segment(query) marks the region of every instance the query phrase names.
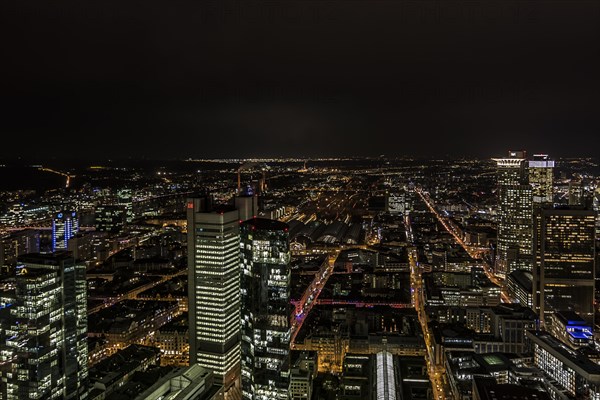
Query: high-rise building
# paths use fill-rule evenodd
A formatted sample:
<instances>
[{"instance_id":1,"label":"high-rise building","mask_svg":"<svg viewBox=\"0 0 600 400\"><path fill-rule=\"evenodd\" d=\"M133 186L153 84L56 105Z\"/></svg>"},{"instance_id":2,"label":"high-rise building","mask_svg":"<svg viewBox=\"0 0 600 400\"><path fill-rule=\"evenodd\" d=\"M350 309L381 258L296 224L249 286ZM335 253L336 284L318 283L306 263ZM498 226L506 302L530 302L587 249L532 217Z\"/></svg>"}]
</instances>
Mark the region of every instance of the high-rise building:
<instances>
[{"instance_id":1,"label":"high-rise building","mask_svg":"<svg viewBox=\"0 0 600 400\"><path fill-rule=\"evenodd\" d=\"M528 175L529 183L532 187L533 201L536 204L553 204L553 181L554 161L549 159L549 156L544 154L536 154L528 163Z\"/></svg>"},{"instance_id":2,"label":"high-rise building","mask_svg":"<svg viewBox=\"0 0 600 400\"><path fill-rule=\"evenodd\" d=\"M239 195L234 198L234 202L235 206L239 211L239 217L241 221L244 221L258 216L259 212L258 201L258 197L250 190L245 190Z\"/></svg>"},{"instance_id":3,"label":"high-rise building","mask_svg":"<svg viewBox=\"0 0 600 400\"><path fill-rule=\"evenodd\" d=\"M73 211L64 211L56 214L53 219L52 226L52 251L62 250L66 250L69 239L75 235L76 235L79 229L79 225L77 213Z\"/></svg>"},{"instance_id":4,"label":"high-rise building","mask_svg":"<svg viewBox=\"0 0 600 400\"><path fill-rule=\"evenodd\" d=\"M193 198L187 202L189 323L190 347L190 365L198 364L214 372L216 381L221 382L226 388L236 383L239 378L240 344L240 253L239 212L231 206L212 207L208 198Z\"/></svg>"},{"instance_id":5,"label":"high-rise building","mask_svg":"<svg viewBox=\"0 0 600 400\"><path fill-rule=\"evenodd\" d=\"M533 301L534 309L540 317L541 322L548 323L548 316L556 311L570 310L577 313L586 320L592 322L594 313L595 239L595 212L581 207L569 206L540 208L536 209L533 246L534 259L533 280Z\"/></svg>"},{"instance_id":6,"label":"high-rise building","mask_svg":"<svg viewBox=\"0 0 600 400\"><path fill-rule=\"evenodd\" d=\"M525 167L525 151L510 151L508 158L495 159L497 166L499 207L498 208L498 226L496 264L496 271L498 275L506 276L516 269L531 270L531 242L533 206L532 201L532 189L527 180L527 171Z\"/></svg>"},{"instance_id":7,"label":"high-rise building","mask_svg":"<svg viewBox=\"0 0 600 400\"><path fill-rule=\"evenodd\" d=\"M10 303L5 304L5 315L2 319L0 350L0 367L3 379L1 398L8 400L33 399L84 399L87 394L88 371L87 366L87 306L85 265L76 263L69 252L60 251L50 254L30 254L20 257L17 265L14 289L8 296L12 298Z\"/></svg>"},{"instance_id":8,"label":"high-rise building","mask_svg":"<svg viewBox=\"0 0 600 400\"><path fill-rule=\"evenodd\" d=\"M290 301L290 263L289 234L287 224L269 219L255 218L242 223L240 228L241 234L241 247L242 274L241 278L242 324L241 364L242 368L242 395L245 400L287 400L289 395L290 379L290 319L292 312Z\"/></svg>"}]
</instances>

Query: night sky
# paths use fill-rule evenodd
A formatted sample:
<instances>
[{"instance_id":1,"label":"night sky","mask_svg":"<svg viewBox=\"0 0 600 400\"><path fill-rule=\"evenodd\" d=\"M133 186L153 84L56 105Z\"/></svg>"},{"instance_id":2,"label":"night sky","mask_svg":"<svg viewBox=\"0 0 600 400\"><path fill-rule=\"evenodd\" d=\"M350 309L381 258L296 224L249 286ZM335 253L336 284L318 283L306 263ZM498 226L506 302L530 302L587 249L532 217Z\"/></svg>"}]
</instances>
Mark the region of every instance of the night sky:
<instances>
[{"instance_id":1,"label":"night sky","mask_svg":"<svg viewBox=\"0 0 600 400\"><path fill-rule=\"evenodd\" d=\"M247 0L43 1L3 0L0 4L0 103L1 157L139 157L154 158L288 156L306 157L325 156L496 156L516 147L561 156L599 156L600 138L600 1L563 1L345 0L261 1ZM5 138L19 141L9 146Z\"/></svg>"}]
</instances>

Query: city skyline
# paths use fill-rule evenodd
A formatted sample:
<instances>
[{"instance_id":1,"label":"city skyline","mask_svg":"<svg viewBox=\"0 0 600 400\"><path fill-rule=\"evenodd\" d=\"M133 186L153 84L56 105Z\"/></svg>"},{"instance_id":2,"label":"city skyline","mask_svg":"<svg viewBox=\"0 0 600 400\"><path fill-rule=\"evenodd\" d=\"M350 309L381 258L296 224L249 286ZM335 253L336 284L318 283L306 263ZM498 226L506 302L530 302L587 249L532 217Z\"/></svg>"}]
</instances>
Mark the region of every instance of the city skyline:
<instances>
[{"instance_id":1,"label":"city skyline","mask_svg":"<svg viewBox=\"0 0 600 400\"><path fill-rule=\"evenodd\" d=\"M16 190L0 190L0 395L5 398L35 397L152 400L165 396L186 399L191 392L210 400L349 400L375 397L437 400L471 398L469 393L523 393L523 400L548 400L553 393L568 393L567 398L596 399L600 393L600 347L596 326L600 320L597 233L600 228L600 174L597 163L586 158L558 159L535 148L509 151L499 158L438 160L385 158L222 160L23 164L25 169L56 177L56 186L29 191L30 178L20 180Z\"/></svg>"}]
</instances>

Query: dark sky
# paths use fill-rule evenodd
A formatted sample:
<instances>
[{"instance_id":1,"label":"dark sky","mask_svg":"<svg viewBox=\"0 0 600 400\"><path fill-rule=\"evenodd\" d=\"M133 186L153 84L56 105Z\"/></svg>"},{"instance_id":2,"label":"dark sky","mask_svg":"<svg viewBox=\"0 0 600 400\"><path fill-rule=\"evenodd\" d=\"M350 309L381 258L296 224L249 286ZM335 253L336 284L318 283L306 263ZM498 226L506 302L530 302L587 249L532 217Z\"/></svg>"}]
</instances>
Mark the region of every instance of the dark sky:
<instances>
[{"instance_id":1,"label":"dark sky","mask_svg":"<svg viewBox=\"0 0 600 400\"><path fill-rule=\"evenodd\" d=\"M558 1L496 0L468 1L337 0L267 1L243 0L48 1L4 0L0 4L0 90L2 138L19 139L19 145L0 145L0 156L40 156L54 153L82 157L203 157L384 155L393 156L495 156L515 147L561 156L598 155L600 132L600 1Z\"/></svg>"}]
</instances>

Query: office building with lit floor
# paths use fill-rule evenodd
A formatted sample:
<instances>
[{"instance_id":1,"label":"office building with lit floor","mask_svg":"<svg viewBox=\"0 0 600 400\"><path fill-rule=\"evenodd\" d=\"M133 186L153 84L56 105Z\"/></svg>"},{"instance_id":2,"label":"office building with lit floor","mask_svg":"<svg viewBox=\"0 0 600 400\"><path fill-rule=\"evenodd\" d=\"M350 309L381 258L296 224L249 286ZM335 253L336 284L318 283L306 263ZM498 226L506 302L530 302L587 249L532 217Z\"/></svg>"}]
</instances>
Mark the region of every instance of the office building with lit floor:
<instances>
[{"instance_id":1,"label":"office building with lit floor","mask_svg":"<svg viewBox=\"0 0 600 400\"><path fill-rule=\"evenodd\" d=\"M595 212L578 206L564 206L543 208L538 209L534 218L535 226L533 240L533 251L535 258L535 263L533 273L533 301L534 309L538 314L542 323L548 323L548 316L557 311L569 310L575 312L589 322L593 321L594 313L595 257Z\"/></svg>"},{"instance_id":2,"label":"office building with lit floor","mask_svg":"<svg viewBox=\"0 0 600 400\"><path fill-rule=\"evenodd\" d=\"M551 393L551 398L570 398L595 400L600 399L600 366L586 357L569 348L545 331L527 330L526 335L532 343L534 352L534 365L545 373L547 391Z\"/></svg>"},{"instance_id":3,"label":"office building with lit floor","mask_svg":"<svg viewBox=\"0 0 600 400\"><path fill-rule=\"evenodd\" d=\"M533 308L532 292L533 282L533 277L530 271L524 270L514 270L507 276L506 283L507 291L513 302L515 302L527 307Z\"/></svg>"},{"instance_id":4,"label":"office building with lit floor","mask_svg":"<svg viewBox=\"0 0 600 400\"><path fill-rule=\"evenodd\" d=\"M188 237L188 271L190 358L190 365L197 364L214 372L216 382L220 382L227 388L234 385L239 379L240 341L240 289L239 284L240 274L239 259L240 255L239 242L239 214L235 208L227 206L213 207L209 198L195 198L189 200L187 205Z\"/></svg>"},{"instance_id":5,"label":"office building with lit floor","mask_svg":"<svg viewBox=\"0 0 600 400\"><path fill-rule=\"evenodd\" d=\"M545 154L534 154L533 159L528 161L528 179L532 189L532 199L535 204L553 204L553 177L555 162L549 158L549 156Z\"/></svg>"},{"instance_id":6,"label":"office building with lit floor","mask_svg":"<svg viewBox=\"0 0 600 400\"><path fill-rule=\"evenodd\" d=\"M578 315L571 311L559 311L551 315L552 321L550 325L552 335L574 349L582 347L587 347L593 340L593 328L592 324L584 320Z\"/></svg>"},{"instance_id":7,"label":"office building with lit floor","mask_svg":"<svg viewBox=\"0 0 600 400\"><path fill-rule=\"evenodd\" d=\"M510 151L508 157L495 159L497 166L498 212L498 232L497 237L496 272L502 276L506 276L516 269L531 270L531 238L533 205L532 188L527 179L526 156L524 151Z\"/></svg>"},{"instance_id":8,"label":"office building with lit floor","mask_svg":"<svg viewBox=\"0 0 600 400\"><path fill-rule=\"evenodd\" d=\"M290 301L290 257L288 225L274 220L255 218L242 222L240 227L241 235L241 298L242 306L241 319L242 339L241 346L242 390L243 398L250 400L285 400L289 399L290 379L290 319L292 312Z\"/></svg>"},{"instance_id":9,"label":"office building with lit floor","mask_svg":"<svg viewBox=\"0 0 600 400\"><path fill-rule=\"evenodd\" d=\"M10 303L5 303L3 309L0 349L0 362L2 374L2 391L0 398L7 400L34 399L82 399L86 397L88 388L87 325L87 307L85 265L76 263L70 253L62 251L50 254L29 254L19 258L15 278L14 290L2 296L11 298Z\"/></svg>"},{"instance_id":10,"label":"office building with lit floor","mask_svg":"<svg viewBox=\"0 0 600 400\"><path fill-rule=\"evenodd\" d=\"M79 220L76 212L72 211L64 211L56 214L52 220L52 251L62 250L66 250L69 240L79 232Z\"/></svg>"}]
</instances>

